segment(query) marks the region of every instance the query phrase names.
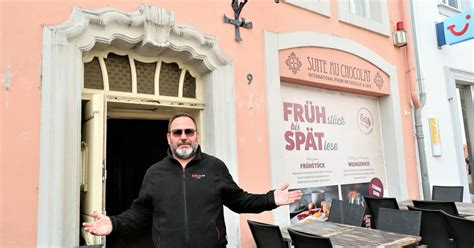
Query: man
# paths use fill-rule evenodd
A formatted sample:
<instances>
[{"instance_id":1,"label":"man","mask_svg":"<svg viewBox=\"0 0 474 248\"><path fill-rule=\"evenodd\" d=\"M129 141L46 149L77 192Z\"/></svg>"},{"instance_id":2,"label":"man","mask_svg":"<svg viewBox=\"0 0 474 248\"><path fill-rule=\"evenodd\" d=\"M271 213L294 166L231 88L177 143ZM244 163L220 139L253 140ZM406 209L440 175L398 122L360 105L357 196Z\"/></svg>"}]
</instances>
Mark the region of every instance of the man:
<instances>
[{"instance_id":1,"label":"man","mask_svg":"<svg viewBox=\"0 0 474 248\"><path fill-rule=\"evenodd\" d=\"M224 205L235 212L240 213L257 213L292 203L300 199L302 195L300 191L287 192L288 184L284 184L277 189L270 191L265 194L253 194L243 191L233 180L225 164L221 160L200 151L199 136L195 120L190 114L178 113L169 120L167 138L169 146L168 156L148 169L144 177L138 198L133 202L131 208L119 215L110 217L93 213L94 221L83 223L84 229L94 235L107 235L113 232L118 234L139 228L152 220L152 233L154 246L162 248L200 247L205 248L214 248L225 247L227 243L223 211Z\"/></svg>"}]
</instances>

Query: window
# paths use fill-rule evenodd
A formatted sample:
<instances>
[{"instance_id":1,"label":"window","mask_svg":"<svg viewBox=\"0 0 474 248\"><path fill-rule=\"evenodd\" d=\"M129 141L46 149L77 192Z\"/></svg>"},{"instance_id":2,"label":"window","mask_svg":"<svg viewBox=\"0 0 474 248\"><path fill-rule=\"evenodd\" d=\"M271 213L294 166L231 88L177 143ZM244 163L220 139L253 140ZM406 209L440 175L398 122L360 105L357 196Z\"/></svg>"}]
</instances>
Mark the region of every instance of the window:
<instances>
[{"instance_id":1,"label":"window","mask_svg":"<svg viewBox=\"0 0 474 248\"><path fill-rule=\"evenodd\" d=\"M350 12L353 14L357 15L370 19L370 11L369 4L368 0L350 0L349 2L350 8Z\"/></svg>"},{"instance_id":2,"label":"window","mask_svg":"<svg viewBox=\"0 0 474 248\"><path fill-rule=\"evenodd\" d=\"M442 3L454 8L459 8L458 0L442 0Z\"/></svg>"},{"instance_id":3,"label":"window","mask_svg":"<svg viewBox=\"0 0 474 248\"><path fill-rule=\"evenodd\" d=\"M340 21L363 28L386 36L390 36L389 19L387 5L387 1L385 0L376 1L370 0L340 0L337 1L339 8L339 17Z\"/></svg>"},{"instance_id":4,"label":"window","mask_svg":"<svg viewBox=\"0 0 474 248\"><path fill-rule=\"evenodd\" d=\"M455 15L456 14L469 9L474 5L471 0L439 0L439 2L438 6L440 14L447 16Z\"/></svg>"},{"instance_id":5,"label":"window","mask_svg":"<svg viewBox=\"0 0 474 248\"><path fill-rule=\"evenodd\" d=\"M306 9L310 11L318 13L325 16L330 16L330 0L284 0L284 2Z\"/></svg>"},{"instance_id":6,"label":"window","mask_svg":"<svg viewBox=\"0 0 474 248\"><path fill-rule=\"evenodd\" d=\"M196 106L202 106L202 90L200 86L200 78L194 70L189 67L175 61L164 58L147 57L143 57L133 53L129 53L116 49L112 49L105 51L91 51L84 54L84 71L83 92L90 95L101 91L105 91L107 95L126 96L131 96L138 95L142 97L158 100L162 102L166 99L176 101L185 101Z\"/></svg>"}]
</instances>

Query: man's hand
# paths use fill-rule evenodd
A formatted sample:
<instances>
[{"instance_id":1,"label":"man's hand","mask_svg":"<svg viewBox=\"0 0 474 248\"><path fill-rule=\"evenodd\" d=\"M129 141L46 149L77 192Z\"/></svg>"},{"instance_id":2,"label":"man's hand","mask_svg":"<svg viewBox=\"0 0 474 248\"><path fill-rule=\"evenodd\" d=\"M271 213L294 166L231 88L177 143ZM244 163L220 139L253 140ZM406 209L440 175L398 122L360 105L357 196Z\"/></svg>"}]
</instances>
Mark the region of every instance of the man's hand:
<instances>
[{"instance_id":1,"label":"man's hand","mask_svg":"<svg viewBox=\"0 0 474 248\"><path fill-rule=\"evenodd\" d=\"M87 231L93 235L98 236L102 236L109 235L112 231L112 225L111 220L108 216L99 214L97 213L92 213L90 216L94 218L94 222L84 222L83 225L85 231Z\"/></svg>"},{"instance_id":2,"label":"man's hand","mask_svg":"<svg viewBox=\"0 0 474 248\"><path fill-rule=\"evenodd\" d=\"M275 189L274 194L275 204L278 206L287 205L299 200L300 200L301 196L302 196L302 192L299 190L288 192L287 188L289 187L289 183L286 183Z\"/></svg>"}]
</instances>

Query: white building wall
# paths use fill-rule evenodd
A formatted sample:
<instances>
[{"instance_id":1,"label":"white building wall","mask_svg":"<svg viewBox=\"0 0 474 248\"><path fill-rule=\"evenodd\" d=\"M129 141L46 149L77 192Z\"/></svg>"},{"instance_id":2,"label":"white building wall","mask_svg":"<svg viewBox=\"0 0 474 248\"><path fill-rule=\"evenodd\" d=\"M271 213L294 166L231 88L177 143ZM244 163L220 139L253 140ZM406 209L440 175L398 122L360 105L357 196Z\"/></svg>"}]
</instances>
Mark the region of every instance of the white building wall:
<instances>
[{"instance_id":1,"label":"white building wall","mask_svg":"<svg viewBox=\"0 0 474 248\"><path fill-rule=\"evenodd\" d=\"M415 24L419 64L418 68L420 77L416 79L424 84L426 95L426 103L423 108L422 113L423 131L425 135L425 145L430 185L464 185L466 190L464 200L471 200L468 193L467 176L463 157L462 142L462 136L463 132L460 127L460 120L455 118L461 113L453 113L452 104L458 105L457 101L450 104L454 100L448 90L453 83L446 68L453 68L466 73L468 80L474 76L474 39L453 45L446 45L441 48L437 47L435 23L444 21L448 16L441 14L445 8L436 1L430 0L413 1L413 13L414 19L412 24ZM438 118L442 152L442 156L434 157L432 153L430 133L428 118ZM473 0L463 2L470 2L470 6L474 6ZM460 107L456 107L454 112L458 112ZM470 84L474 84L474 80L470 80ZM471 111L468 115L474 115Z\"/></svg>"}]
</instances>

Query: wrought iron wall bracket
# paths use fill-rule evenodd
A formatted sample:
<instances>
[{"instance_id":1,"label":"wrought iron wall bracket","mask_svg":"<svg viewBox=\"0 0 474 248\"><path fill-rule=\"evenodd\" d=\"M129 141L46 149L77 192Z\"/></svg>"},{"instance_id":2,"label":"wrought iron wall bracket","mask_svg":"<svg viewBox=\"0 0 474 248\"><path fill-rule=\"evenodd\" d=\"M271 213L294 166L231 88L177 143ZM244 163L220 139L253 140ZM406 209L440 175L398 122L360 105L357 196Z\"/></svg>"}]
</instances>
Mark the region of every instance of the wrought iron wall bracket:
<instances>
[{"instance_id":1,"label":"wrought iron wall bracket","mask_svg":"<svg viewBox=\"0 0 474 248\"><path fill-rule=\"evenodd\" d=\"M243 0L245 1L239 3L239 0L232 0L232 7L234 11L234 19L232 19L224 15L224 22L230 24L234 25L235 31L235 40L240 42L242 39L240 35L240 27L248 29L252 29L253 26L251 21L247 21L243 18L240 18L240 14L243 8L248 1L249 0Z\"/></svg>"}]
</instances>

